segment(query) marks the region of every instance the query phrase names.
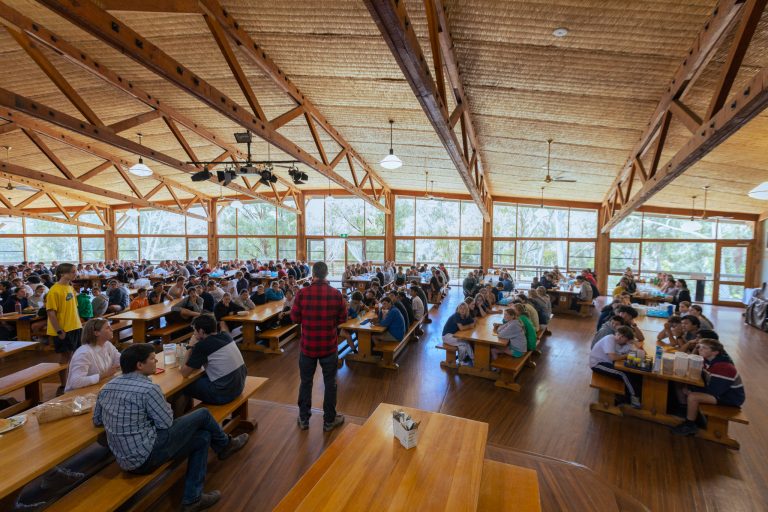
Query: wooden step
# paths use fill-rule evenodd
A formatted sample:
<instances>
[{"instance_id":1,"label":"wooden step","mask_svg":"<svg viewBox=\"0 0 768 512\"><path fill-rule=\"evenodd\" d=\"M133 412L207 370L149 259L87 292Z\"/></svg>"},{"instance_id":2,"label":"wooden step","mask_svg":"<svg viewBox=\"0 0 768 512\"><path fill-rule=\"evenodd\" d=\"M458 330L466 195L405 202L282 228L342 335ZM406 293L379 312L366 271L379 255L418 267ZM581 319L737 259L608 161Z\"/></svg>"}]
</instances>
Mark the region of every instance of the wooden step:
<instances>
[{"instance_id":1,"label":"wooden step","mask_svg":"<svg viewBox=\"0 0 768 512\"><path fill-rule=\"evenodd\" d=\"M482 473L480 493L477 509L478 512L493 512L505 510L513 510L517 512L541 512L537 471L530 469L485 459Z\"/></svg>"}]
</instances>

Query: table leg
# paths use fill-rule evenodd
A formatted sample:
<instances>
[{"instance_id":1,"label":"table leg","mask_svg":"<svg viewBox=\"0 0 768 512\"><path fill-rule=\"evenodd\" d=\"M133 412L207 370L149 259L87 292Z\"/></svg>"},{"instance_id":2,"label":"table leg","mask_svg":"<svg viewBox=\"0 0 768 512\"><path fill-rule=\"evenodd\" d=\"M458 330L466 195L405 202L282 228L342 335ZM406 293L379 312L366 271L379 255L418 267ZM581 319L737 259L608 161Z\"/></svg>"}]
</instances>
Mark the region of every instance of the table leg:
<instances>
[{"instance_id":1,"label":"table leg","mask_svg":"<svg viewBox=\"0 0 768 512\"><path fill-rule=\"evenodd\" d=\"M371 331L357 331L358 343L358 352L348 354L345 359L353 361L378 364L381 360L381 357L372 354L372 348Z\"/></svg>"},{"instance_id":2,"label":"table leg","mask_svg":"<svg viewBox=\"0 0 768 512\"><path fill-rule=\"evenodd\" d=\"M458 372L462 374L466 374L486 378L492 380L497 380L500 374L491 370L491 356L490 345L486 343L480 343L475 340L474 347L474 362L473 366L460 365L458 368Z\"/></svg>"},{"instance_id":3,"label":"table leg","mask_svg":"<svg viewBox=\"0 0 768 512\"><path fill-rule=\"evenodd\" d=\"M136 320L132 320L131 326L132 328L132 338L134 343L146 343L146 320Z\"/></svg>"},{"instance_id":4,"label":"table leg","mask_svg":"<svg viewBox=\"0 0 768 512\"><path fill-rule=\"evenodd\" d=\"M17 336L17 340L22 341L32 341L31 326L31 319L20 318L16 323Z\"/></svg>"},{"instance_id":5,"label":"table leg","mask_svg":"<svg viewBox=\"0 0 768 512\"><path fill-rule=\"evenodd\" d=\"M649 376L643 376L643 384L642 409L635 409L626 405L622 407L624 414L671 426L676 426L683 422L683 418L667 414L667 401L669 381L662 379L653 378Z\"/></svg>"},{"instance_id":6,"label":"table leg","mask_svg":"<svg viewBox=\"0 0 768 512\"><path fill-rule=\"evenodd\" d=\"M264 348L256 343L256 324L252 322L243 322L242 327L242 334L243 340L240 346L241 350L250 351L259 351L263 352Z\"/></svg>"}]
</instances>

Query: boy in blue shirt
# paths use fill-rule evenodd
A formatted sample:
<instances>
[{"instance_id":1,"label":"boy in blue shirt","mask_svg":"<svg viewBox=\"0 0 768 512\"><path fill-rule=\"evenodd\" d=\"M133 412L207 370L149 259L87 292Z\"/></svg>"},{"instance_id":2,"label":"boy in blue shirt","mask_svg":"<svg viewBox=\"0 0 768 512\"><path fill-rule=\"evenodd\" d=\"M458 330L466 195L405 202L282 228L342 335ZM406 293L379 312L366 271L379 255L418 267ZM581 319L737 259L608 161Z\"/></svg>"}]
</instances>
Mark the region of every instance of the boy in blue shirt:
<instances>
[{"instance_id":1,"label":"boy in blue shirt","mask_svg":"<svg viewBox=\"0 0 768 512\"><path fill-rule=\"evenodd\" d=\"M406 331L405 321L402 314L392 303L390 297L383 297L381 300L381 308L378 314L378 317L374 323L387 328L386 332L374 336L374 341L380 342L387 341L401 342Z\"/></svg>"}]
</instances>

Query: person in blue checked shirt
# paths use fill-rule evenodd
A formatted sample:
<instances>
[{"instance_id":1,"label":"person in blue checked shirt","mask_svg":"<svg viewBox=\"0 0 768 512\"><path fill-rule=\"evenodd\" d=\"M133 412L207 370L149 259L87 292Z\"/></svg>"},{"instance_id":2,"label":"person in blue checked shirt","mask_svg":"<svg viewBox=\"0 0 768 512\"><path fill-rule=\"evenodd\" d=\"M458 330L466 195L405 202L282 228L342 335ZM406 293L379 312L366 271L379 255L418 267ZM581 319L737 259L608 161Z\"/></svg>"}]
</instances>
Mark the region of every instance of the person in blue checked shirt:
<instances>
[{"instance_id":1,"label":"person in blue checked shirt","mask_svg":"<svg viewBox=\"0 0 768 512\"><path fill-rule=\"evenodd\" d=\"M93 415L94 426L104 426L110 450L123 470L139 474L148 474L169 460L188 457L181 511L188 512L205 510L220 500L220 491L202 492L207 470L208 450L209 446L217 453L220 460L226 459L245 445L248 440L248 433L233 437L227 435L206 408L201 408L174 420L170 403L166 401L161 388L150 380L156 369L154 349L150 344L134 344L123 351L120 358L122 374L106 384L99 393Z\"/></svg>"}]
</instances>

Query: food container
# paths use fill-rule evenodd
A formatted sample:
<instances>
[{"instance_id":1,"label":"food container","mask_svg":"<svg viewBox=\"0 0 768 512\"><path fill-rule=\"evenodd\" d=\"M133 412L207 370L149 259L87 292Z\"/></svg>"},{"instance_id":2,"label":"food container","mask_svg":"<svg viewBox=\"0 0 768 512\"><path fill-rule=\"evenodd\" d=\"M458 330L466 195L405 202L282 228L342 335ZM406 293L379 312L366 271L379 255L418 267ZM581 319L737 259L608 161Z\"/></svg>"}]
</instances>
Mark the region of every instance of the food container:
<instances>
[{"instance_id":1,"label":"food container","mask_svg":"<svg viewBox=\"0 0 768 512\"><path fill-rule=\"evenodd\" d=\"M172 343L170 344L163 344L163 356L164 368L171 368L177 365L176 344Z\"/></svg>"},{"instance_id":2,"label":"food container","mask_svg":"<svg viewBox=\"0 0 768 512\"><path fill-rule=\"evenodd\" d=\"M247 310L243 310L245 311L239 311L236 313L238 317L239 316L246 316L251 312Z\"/></svg>"},{"instance_id":3,"label":"food container","mask_svg":"<svg viewBox=\"0 0 768 512\"><path fill-rule=\"evenodd\" d=\"M678 377L685 377L688 373L689 359L687 354L683 352L674 352L674 375Z\"/></svg>"},{"instance_id":4,"label":"food container","mask_svg":"<svg viewBox=\"0 0 768 512\"><path fill-rule=\"evenodd\" d=\"M703 364L704 360L702 356L693 354L688 356L688 378L695 379L701 378L701 373L703 368Z\"/></svg>"},{"instance_id":5,"label":"food container","mask_svg":"<svg viewBox=\"0 0 768 512\"><path fill-rule=\"evenodd\" d=\"M664 353L662 357L661 366L661 373L664 375L674 375L674 369L675 355L671 353Z\"/></svg>"}]
</instances>

